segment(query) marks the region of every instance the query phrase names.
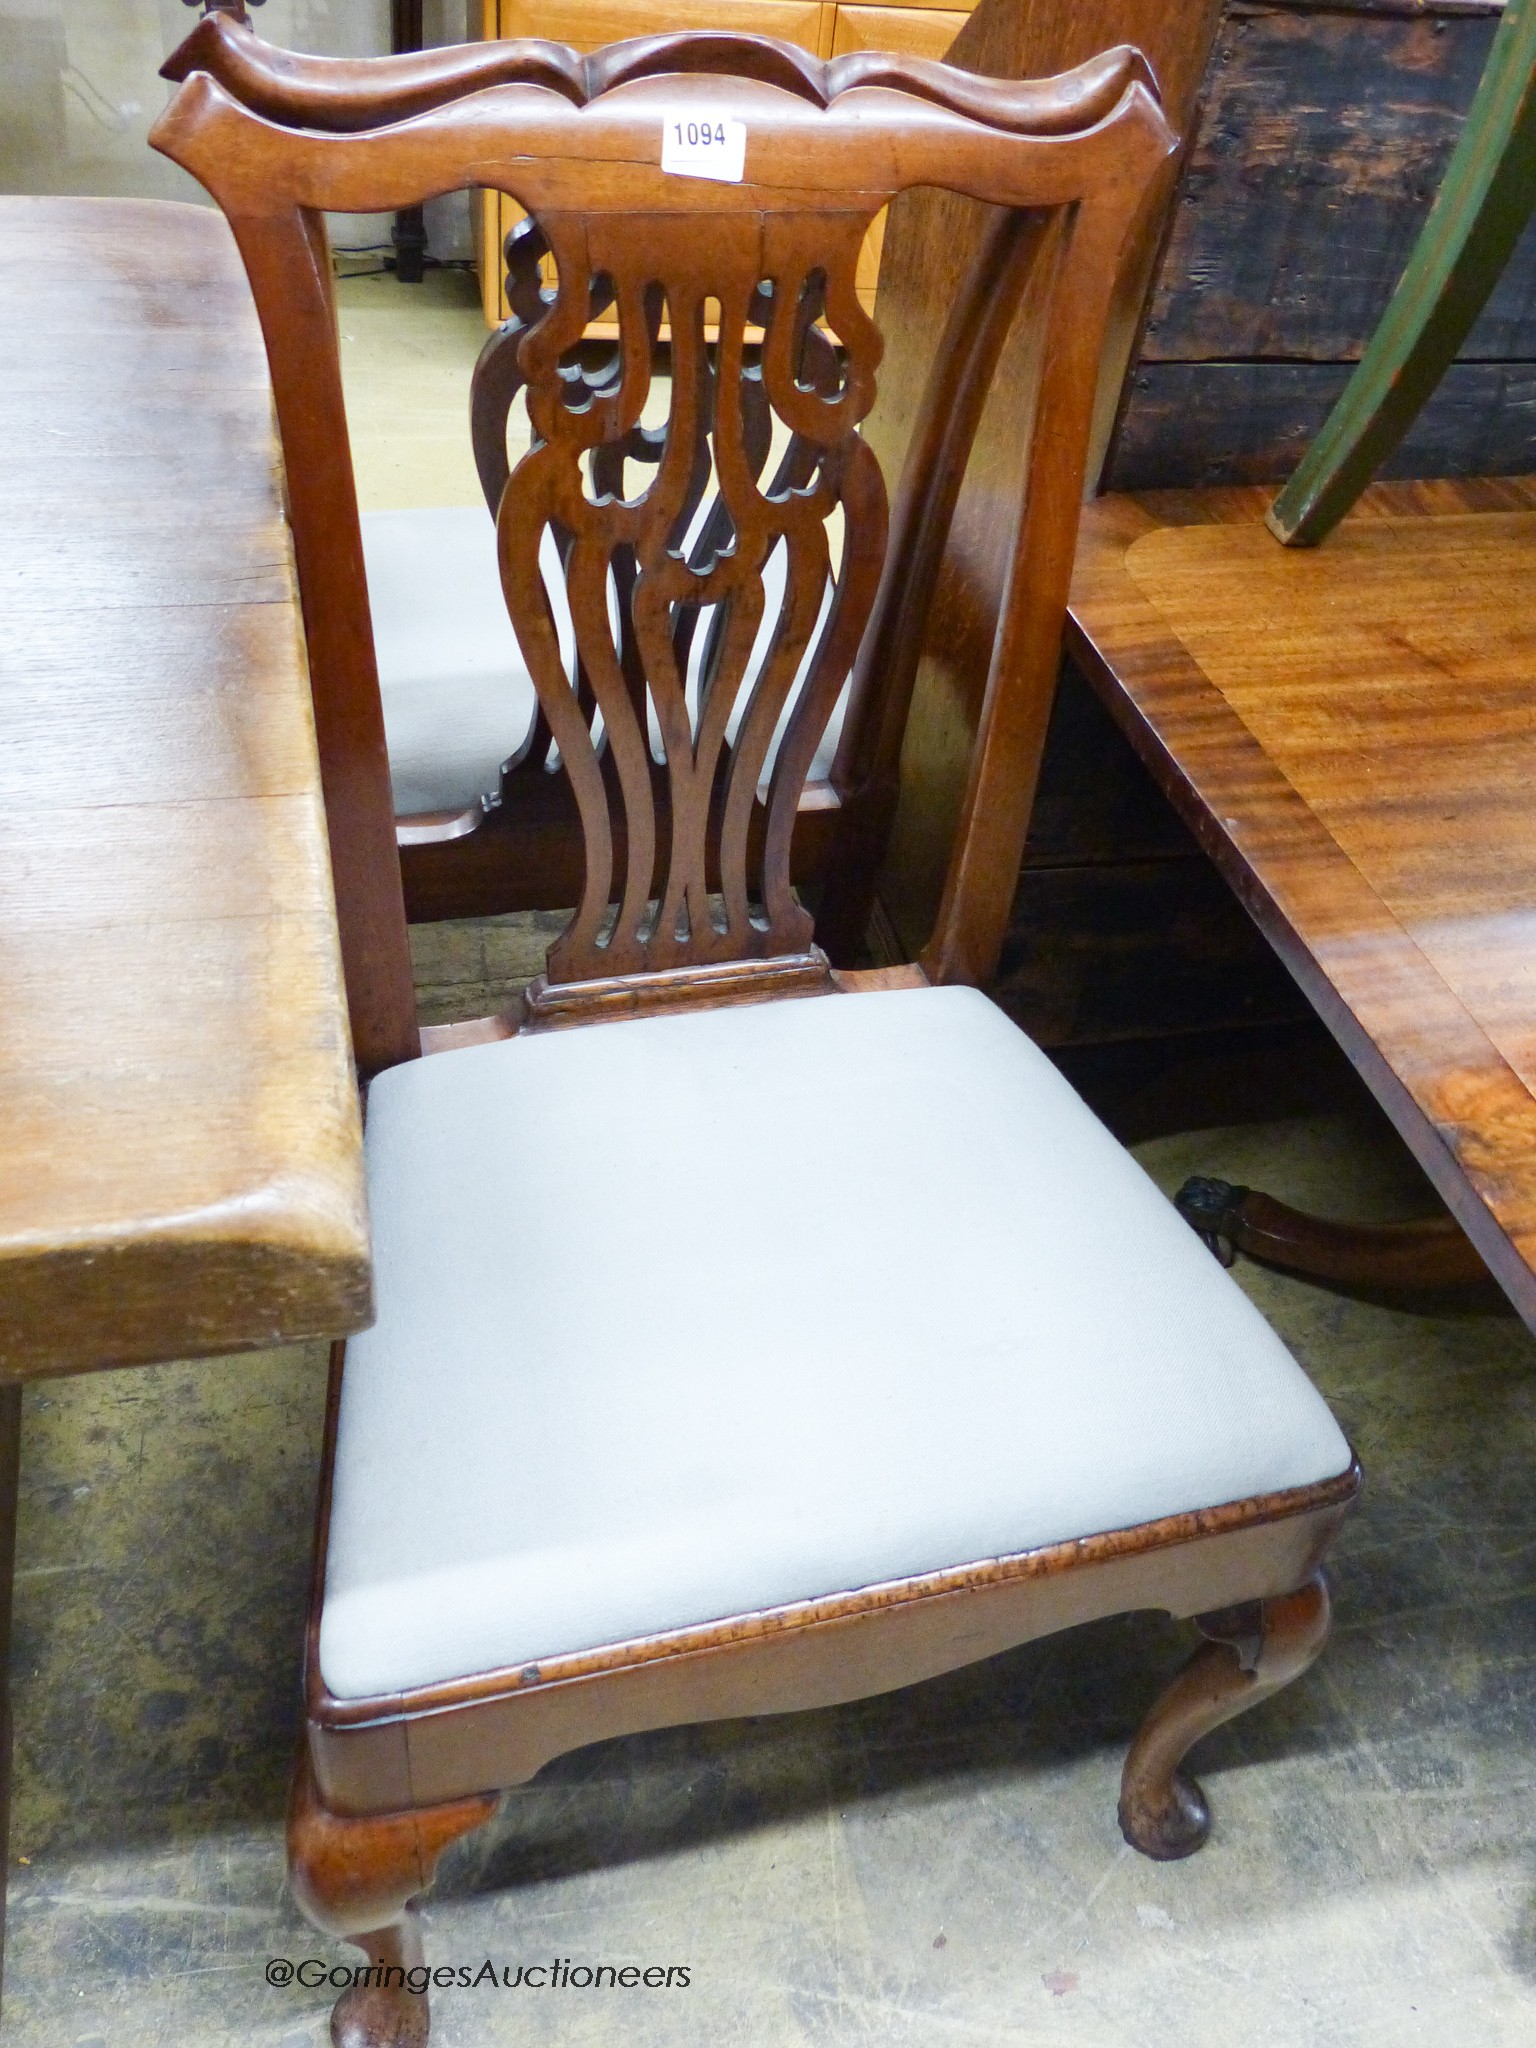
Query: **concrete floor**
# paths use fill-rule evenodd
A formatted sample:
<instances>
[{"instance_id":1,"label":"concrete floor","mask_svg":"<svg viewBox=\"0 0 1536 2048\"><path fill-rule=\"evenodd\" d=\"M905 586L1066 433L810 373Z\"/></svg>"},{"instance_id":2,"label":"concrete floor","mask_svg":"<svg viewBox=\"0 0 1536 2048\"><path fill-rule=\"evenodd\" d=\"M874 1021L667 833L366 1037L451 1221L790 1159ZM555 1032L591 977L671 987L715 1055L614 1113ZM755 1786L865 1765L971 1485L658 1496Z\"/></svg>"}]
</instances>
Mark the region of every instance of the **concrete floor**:
<instances>
[{"instance_id":1,"label":"concrete floor","mask_svg":"<svg viewBox=\"0 0 1536 2048\"><path fill-rule=\"evenodd\" d=\"M1290 1691L1209 1740L1199 1764L1217 1816L1211 1844L1187 1864L1154 1866L1123 1847L1113 1821L1120 1756L1143 1707L1186 1650L1188 1631L1153 1616L1094 1625L907 1692L838 1711L645 1735L559 1760L480 1837L449 1854L426 1918L433 1962L683 1964L690 1984L649 1991L444 1990L434 1997L440 2048L624 2041L690 2048L947 2042L1113 2048L1249 2044L1512 2048L1536 2038L1536 1485L1536 1342L1493 1296L1404 1308L1351 1300L1241 1264L1237 1275L1312 1372L1362 1453L1369 1491L1336 1554L1337 1635L1322 1662ZM15 1659L17 1768L3 2038L6 2048L308 2048L325 2040L326 1994L264 1981L268 1958L345 1957L308 1931L284 1893L280 1816L297 1728L298 1658L324 1377L322 1346L34 1387L26 1406ZM457 282L442 279L419 297L375 280L348 286L342 307L361 471L373 504L475 488L430 433L412 437L414 467L367 437L394 427L392 393L419 379L446 421L481 336ZM1161 1186L1210 1171L1345 1215L1403 1214L1419 1193L1411 1164L1377 1117L1365 1114L1184 1134L1138 1148ZM415 934L424 1015L475 1014L533 971L553 921L497 920Z\"/></svg>"}]
</instances>

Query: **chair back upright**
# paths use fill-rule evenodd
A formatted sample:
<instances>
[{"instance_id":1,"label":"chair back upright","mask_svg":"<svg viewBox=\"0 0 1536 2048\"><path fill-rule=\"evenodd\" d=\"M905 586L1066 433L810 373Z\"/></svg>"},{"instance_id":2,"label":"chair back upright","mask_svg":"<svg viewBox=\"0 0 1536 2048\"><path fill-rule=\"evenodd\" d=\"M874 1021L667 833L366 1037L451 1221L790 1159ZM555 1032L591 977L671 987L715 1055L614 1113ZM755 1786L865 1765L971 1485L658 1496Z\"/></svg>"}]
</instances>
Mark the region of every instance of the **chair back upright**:
<instances>
[{"instance_id":1,"label":"chair back upright","mask_svg":"<svg viewBox=\"0 0 1536 2048\"><path fill-rule=\"evenodd\" d=\"M1004 83L868 52L822 64L770 39L713 35L648 38L579 58L559 45L506 46L502 82L457 91L439 77L402 115L386 81L372 90L373 128L336 117L304 128L304 59L282 120L264 117L205 70L190 70L151 139L206 186L232 223L265 333L286 466L357 1062L366 1075L419 1050L323 214L394 211L466 185L503 189L527 211L521 313L476 382L480 450L506 447L506 405L524 387L533 442L507 474L491 460L502 590L540 702L533 756L568 773L580 809L587 865L582 903L548 955L547 985L567 998L639 975L741 989L825 971L789 876L789 840L809 766L846 681L852 692L831 780L835 791L892 775L947 523L998 353L1028 285L1039 367L1015 562L930 969L938 979L981 979L1001 940L1054 679L1100 345L1122 250L1174 144L1137 52L1118 49L1056 80ZM999 209L939 346L894 503L860 428L873 400L881 337L854 290L857 254L875 213L915 184L958 189ZM561 561L578 660L568 673L539 556L547 531ZM664 427L644 425L662 321L671 331L671 389ZM611 304L620 338L606 367L583 368L584 331ZM687 689L692 622L714 610L702 677ZM765 624L765 564L782 550L782 600ZM539 291L530 266L547 250L556 283ZM783 454L762 484L775 419Z\"/></svg>"}]
</instances>

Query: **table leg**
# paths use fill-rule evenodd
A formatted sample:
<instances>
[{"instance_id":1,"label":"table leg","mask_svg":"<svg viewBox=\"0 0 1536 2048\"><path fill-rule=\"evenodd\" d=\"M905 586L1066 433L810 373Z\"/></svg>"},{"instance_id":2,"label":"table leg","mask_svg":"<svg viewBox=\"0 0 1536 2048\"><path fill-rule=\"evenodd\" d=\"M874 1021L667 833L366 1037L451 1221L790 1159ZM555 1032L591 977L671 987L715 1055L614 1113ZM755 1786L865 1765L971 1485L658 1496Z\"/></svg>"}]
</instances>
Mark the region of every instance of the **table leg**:
<instances>
[{"instance_id":1,"label":"table leg","mask_svg":"<svg viewBox=\"0 0 1536 2048\"><path fill-rule=\"evenodd\" d=\"M3 1980L5 1917L5 1881L9 1868L9 1819L12 1753L12 1721L9 1665L12 1621L22 1389L18 1382L0 1386L0 1854L4 1860L0 1864L0 1980Z\"/></svg>"},{"instance_id":2,"label":"table leg","mask_svg":"<svg viewBox=\"0 0 1536 2048\"><path fill-rule=\"evenodd\" d=\"M1257 1190L1197 1175L1187 1180L1174 1196L1175 1208L1226 1265L1239 1250L1283 1270L1350 1287L1416 1290L1472 1285L1490 1277L1483 1260L1452 1216L1383 1224L1349 1223L1308 1215Z\"/></svg>"}]
</instances>

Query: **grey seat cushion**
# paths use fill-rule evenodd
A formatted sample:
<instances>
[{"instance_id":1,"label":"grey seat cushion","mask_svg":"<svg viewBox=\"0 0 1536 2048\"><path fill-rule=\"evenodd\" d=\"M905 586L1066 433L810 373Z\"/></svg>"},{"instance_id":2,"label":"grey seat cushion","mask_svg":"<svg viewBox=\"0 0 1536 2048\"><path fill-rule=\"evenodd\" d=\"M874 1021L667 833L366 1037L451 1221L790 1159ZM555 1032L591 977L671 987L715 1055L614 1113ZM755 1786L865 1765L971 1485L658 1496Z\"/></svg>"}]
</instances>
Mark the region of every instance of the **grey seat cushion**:
<instances>
[{"instance_id":1,"label":"grey seat cushion","mask_svg":"<svg viewBox=\"0 0 1536 2048\"><path fill-rule=\"evenodd\" d=\"M500 580L494 526L482 506L375 511L361 516L363 547L396 816L465 810L499 787L501 766L523 745L534 717L536 693L506 609ZM574 639L557 550L546 531L540 556L567 673L573 669ZM782 548L765 565L765 617L748 668L749 681L765 657L785 582ZM840 700L814 758L810 780L829 774L845 707ZM705 633L695 633L690 676L695 699ZM746 687L739 694L728 732L732 738L746 707ZM660 727L652 716L652 748L660 758ZM764 769L771 772L783 722Z\"/></svg>"},{"instance_id":2,"label":"grey seat cushion","mask_svg":"<svg viewBox=\"0 0 1536 2048\"><path fill-rule=\"evenodd\" d=\"M1351 1455L1324 1402L1246 1298L1036 1048L979 993L950 988L824 997L575 1028L430 1057L391 1069L372 1083L366 1132L379 1320L348 1345L319 1654L324 1681L342 1698L384 1693L977 1560L1338 1476Z\"/></svg>"}]
</instances>

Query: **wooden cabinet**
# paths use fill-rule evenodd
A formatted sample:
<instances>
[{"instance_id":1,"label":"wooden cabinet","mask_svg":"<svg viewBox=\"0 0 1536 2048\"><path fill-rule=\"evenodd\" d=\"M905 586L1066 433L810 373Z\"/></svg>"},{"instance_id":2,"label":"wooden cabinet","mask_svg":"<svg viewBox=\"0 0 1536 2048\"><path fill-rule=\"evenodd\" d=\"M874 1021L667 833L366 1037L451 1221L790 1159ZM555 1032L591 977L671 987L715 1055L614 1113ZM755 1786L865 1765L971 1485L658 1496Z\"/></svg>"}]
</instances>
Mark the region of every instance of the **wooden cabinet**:
<instances>
[{"instance_id":1,"label":"wooden cabinet","mask_svg":"<svg viewBox=\"0 0 1536 2048\"><path fill-rule=\"evenodd\" d=\"M970 6L946 9L904 5L843 5L837 0L481 0L480 32L483 38L544 37L586 51L611 41L672 30L712 28L771 35L796 44L824 58L864 49L884 49L941 59L969 17ZM483 301L488 325L508 317L500 250L521 209L503 194L487 191L482 197L479 246ZM884 213L873 224L858 267L858 291L866 309L872 308L878 276Z\"/></svg>"},{"instance_id":2,"label":"wooden cabinet","mask_svg":"<svg viewBox=\"0 0 1536 2048\"><path fill-rule=\"evenodd\" d=\"M501 34L505 37L541 37L567 43L583 52L610 42L667 30L733 28L745 33L771 34L816 51L820 45L822 0L500 0Z\"/></svg>"}]
</instances>

